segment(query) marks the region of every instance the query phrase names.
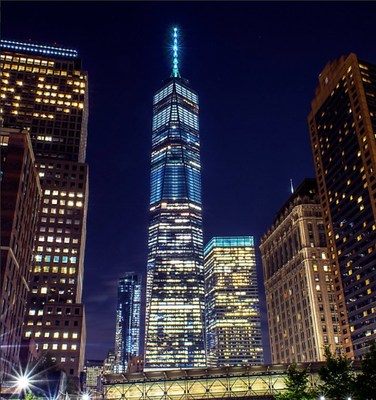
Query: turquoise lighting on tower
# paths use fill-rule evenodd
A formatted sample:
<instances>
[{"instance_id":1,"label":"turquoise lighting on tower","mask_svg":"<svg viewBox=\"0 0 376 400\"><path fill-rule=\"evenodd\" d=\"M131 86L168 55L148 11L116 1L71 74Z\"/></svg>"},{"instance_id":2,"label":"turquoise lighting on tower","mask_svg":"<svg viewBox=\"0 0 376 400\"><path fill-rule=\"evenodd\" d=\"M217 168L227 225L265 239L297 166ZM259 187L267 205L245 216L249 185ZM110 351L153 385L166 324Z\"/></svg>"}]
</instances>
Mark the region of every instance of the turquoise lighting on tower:
<instances>
[{"instance_id":1,"label":"turquoise lighting on tower","mask_svg":"<svg viewBox=\"0 0 376 400\"><path fill-rule=\"evenodd\" d=\"M178 52L179 48L178 43L178 29L175 27L173 30L173 67L171 77L178 78L180 78L179 68L178 66L179 62L178 57Z\"/></svg>"},{"instance_id":2,"label":"turquoise lighting on tower","mask_svg":"<svg viewBox=\"0 0 376 400\"><path fill-rule=\"evenodd\" d=\"M145 358L144 371L183 368L198 368L206 366L206 358L204 334L204 288L201 186L200 138L199 131L199 99L197 94L190 86L188 80L181 77L178 70L178 50L177 27L173 32L174 36L173 55L173 69L170 77L163 82L163 86L155 93L153 100L152 141L150 193L150 202L145 322Z\"/></svg>"}]
</instances>

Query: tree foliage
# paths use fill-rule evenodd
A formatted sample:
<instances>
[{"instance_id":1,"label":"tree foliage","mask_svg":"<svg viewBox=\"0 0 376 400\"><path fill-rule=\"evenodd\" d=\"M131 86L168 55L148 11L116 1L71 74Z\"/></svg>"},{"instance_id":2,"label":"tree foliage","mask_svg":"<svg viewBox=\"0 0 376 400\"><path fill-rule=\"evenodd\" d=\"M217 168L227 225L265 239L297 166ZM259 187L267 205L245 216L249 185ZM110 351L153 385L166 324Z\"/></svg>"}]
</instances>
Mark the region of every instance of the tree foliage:
<instances>
[{"instance_id":1,"label":"tree foliage","mask_svg":"<svg viewBox=\"0 0 376 400\"><path fill-rule=\"evenodd\" d=\"M357 376L356 380L356 384L354 388L355 394L356 399L363 400L376 400L376 341L371 341L369 352L365 356L361 364L361 373Z\"/></svg>"},{"instance_id":2,"label":"tree foliage","mask_svg":"<svg viewBox=\"0 0 376 400\"><path fill-rule=\"evenodd\" d=\"M335 400L343 400L353 396L355 379L350 367L350 362L344 355L338 354L332 354L329 347L325 347L325 352L326 364L320 368L319 373L320 378L324 383L320 388L326 399Z\"/></svg>"},{"instance_id":3,"label":"tree foliage","mask_svg":"<svg viewBox=\"0 0 376 400\"><path fill-rule=\"evenodd\" d=\"M283 393L276 396L276 400L311 400L315 398L313 390L309 389L308 375L306 370L299 370L296 364L291 364L288 369L288 373L286 379L285 378L286 389Z\"/></svg>"}]
</instances>

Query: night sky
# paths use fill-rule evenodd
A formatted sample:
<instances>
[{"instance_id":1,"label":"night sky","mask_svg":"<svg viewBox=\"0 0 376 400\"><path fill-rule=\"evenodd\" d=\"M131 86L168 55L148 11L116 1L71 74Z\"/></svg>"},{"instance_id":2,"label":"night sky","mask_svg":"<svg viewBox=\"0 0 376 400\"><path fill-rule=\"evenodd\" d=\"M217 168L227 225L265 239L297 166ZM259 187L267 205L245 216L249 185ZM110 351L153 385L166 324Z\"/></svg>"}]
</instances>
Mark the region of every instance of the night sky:
<instances>
[{"instance_id":1,"label":"night sky","mask_svg":"<svg viewBox=\"0 0 376 400\"><path fill-rule=\"evenodd\" d=\"M290 179L297 185L306 177L314 177L314 171L307 125L307 119L319 74L328 61L351 52L368 61L376 63L375 28L376 3L372 2L70 2L1 2L1 37L10 40L30 40L77 49L89 74L89 101L90 107L87 156L89 167L89 203L85 265L84 296L87 324L87 359L103 359L114 343L117 280L127 271L146 271L150 157L151 143L152 96L171 71L170 48L172 26L178 26L182 36L181 75L188 79L200 98L200 123L205 244L212 236L254 235L258 245L261 236L272 223L276 213L290 195ZM263 321L266 308L262 299Z\"/></svg>"}]
</instances>

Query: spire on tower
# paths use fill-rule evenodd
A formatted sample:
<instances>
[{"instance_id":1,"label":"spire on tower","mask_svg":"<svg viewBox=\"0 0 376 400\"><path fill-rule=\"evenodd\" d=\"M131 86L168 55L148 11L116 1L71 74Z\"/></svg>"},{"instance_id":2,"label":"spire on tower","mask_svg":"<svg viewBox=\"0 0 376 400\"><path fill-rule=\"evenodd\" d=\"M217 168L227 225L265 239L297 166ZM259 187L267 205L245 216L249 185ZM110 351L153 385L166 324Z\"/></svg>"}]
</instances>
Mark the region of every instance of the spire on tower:
<instances>
[{"instance_id":1,"label":"spire on tower","mask_svg":"<svg viewBox=\"0 0 376 400\"><path fill-rule=\"evenodd\" d=\"M290 179L290 188L292 195L294 192L294 188L292 179Z\"/></svg>"},{"instance_id":2,"label":"spire on tower","mask_svg":"<svg viewBox=\"0 0 376 400\"><path fill-rule=\"evenodd\" d=\"M179 62L178 57L178 52L179 48L178 47L178 31L177 27L174 27L173 30L173 56L172 65L173 63L171 77L178 78L180 78L179 68L178 66Z\"/></svg>"}]
</instances>

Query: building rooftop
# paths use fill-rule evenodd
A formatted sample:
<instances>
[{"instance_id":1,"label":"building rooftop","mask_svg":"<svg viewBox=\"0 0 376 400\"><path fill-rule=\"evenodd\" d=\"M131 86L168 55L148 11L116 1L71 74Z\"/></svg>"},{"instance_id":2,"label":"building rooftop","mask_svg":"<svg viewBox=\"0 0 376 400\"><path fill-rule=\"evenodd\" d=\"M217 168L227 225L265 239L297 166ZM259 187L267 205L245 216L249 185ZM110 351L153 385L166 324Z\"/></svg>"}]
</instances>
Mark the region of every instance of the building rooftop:
<instances>
[{"instance_id":1,"label":"building rooftop","mask_svg":"<svg viewBox=\"0 0 376 400\"><path fill-rule=\"evenodd\" d=\"M78 58L78 54L77 50L64 48L53 45L43 45L33 42L24 42L5 40L2 39L0 42L0 48L7 50L18 50L21 52L27 52L33 54L38 54L48 56L57 56L71 58Z\"/></svg>"},{"instance_id":2,"label":"building rooftop","mask_svg":"<svg viewBox=\"0 0 376 400\"><path fill-rule=\"evenodd\" d=\"M254 240L253 236L235 236L231 237L214 237L209 241L205 247L204 254L205 255L211 251L213 247L235 247L254 246Z\"/></svg>"}]
</instances>

